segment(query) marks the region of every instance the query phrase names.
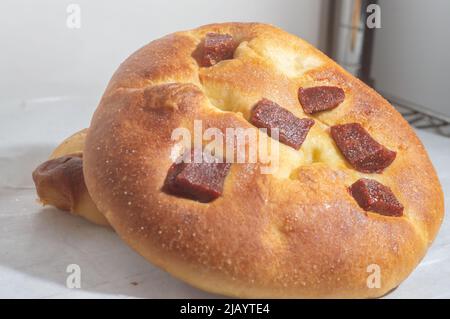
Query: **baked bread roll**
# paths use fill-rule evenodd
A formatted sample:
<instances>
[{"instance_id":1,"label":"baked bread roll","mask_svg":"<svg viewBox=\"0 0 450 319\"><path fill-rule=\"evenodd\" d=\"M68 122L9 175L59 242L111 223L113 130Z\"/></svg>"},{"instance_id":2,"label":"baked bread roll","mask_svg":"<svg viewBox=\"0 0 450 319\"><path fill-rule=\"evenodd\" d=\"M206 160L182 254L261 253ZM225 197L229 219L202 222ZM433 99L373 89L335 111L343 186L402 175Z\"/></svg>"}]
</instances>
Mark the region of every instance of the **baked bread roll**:
<instances>
[{"instance_id":1,"label":"baked bread roll","mask_svg":"<svg viewBox=\"0 0 450 319\"><path fill-rule=\"evenodd\" d=\"M210 24L193 30L171 34L143 47L123 62L112 78L92 119L83 153L83 172L88 191L93 201L122 239L148 260L177 277L203 290L235 297L328 298L361 298L382 296L401 283L418 264L436 235L443 217L443 194L436 174L423 146L409 125L387 101L308 43L273 26L255 23ZM195 136L195 121L201 121L203 130L216 127L224 136L227 128L259 128L258 141L276 140L279 151L278 164L270 174L263 173L261 161L228 162L174 163L174 159L189 157L197 150L191 145L181 145L171 137L175 129L183 128ZM370 285L373 268L377 270L379 284ZM272 154L265 142L257 145ZM202 140L201 153L207 147Z\"/></svg>"},{"instance_id":2,"label":"baked bread roll","mask_svg":"<svg viewBox=\"0 0 450 319\"><path fill-rule=\"evenodd\" d=\"M87 190L85 183L82 169L83 161L82 156L87 130L87 128L74 134L66 139L59 145L54 150L47 161L38 166L33 172L32 176L35 184L40 203L44 205L52 205L62 210L67 211L84 218L96 224L104 226L109 225L103 214L99 212L96 206L93 202Z\"/></svg>"}]
</instances>

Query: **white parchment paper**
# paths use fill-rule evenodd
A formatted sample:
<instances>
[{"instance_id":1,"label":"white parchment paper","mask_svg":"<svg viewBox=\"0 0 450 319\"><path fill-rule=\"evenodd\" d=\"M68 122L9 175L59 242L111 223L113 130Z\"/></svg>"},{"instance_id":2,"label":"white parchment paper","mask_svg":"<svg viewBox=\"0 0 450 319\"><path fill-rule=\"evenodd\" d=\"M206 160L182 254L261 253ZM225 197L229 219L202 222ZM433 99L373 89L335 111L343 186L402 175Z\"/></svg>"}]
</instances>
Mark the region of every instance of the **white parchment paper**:
<instances>
[{"instance_id":1,"label":"white parchment paper","mask_svg":"<svg viewBox=\"0 0 450 319\"><path fill-rule=\"evenodd\" d=\"M174 278L150 264L121 241L113 231L94 225L79 218L50 207L43 208L37 204L34 186L31 179L31 172L38 164L46 159L53 148L62 140L76 131L89 126L90 119L97 103L97 98L59 97L28 100L0 100L0 298L152 298L200 298L219 297L198 290ZM446 217L438 236L425 258L408 279L385 298L450 298L450 225ZM427 132L419 131L418 133L426 147L438 172L445 194L446 207L449 207L450 181L450 140ZM81 289L70 289L66 287L67 267L72 263L81 267Z\"/></svg>"}]
</instances>

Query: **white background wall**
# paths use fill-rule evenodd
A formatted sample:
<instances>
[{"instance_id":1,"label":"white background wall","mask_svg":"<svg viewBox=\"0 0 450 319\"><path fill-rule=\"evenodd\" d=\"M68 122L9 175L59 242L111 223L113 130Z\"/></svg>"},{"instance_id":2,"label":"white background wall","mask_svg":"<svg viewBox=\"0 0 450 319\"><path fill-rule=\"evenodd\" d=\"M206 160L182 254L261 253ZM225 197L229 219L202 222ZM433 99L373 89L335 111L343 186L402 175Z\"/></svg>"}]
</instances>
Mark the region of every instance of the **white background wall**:
<instances>
[{"instance_id":1,"label":"white background wall","mask_svg":"<svg viewBox=\"0 0 450 319\"><path fill-rule=\"evenodd\" d=\"M121 0L117 1L95 0L0 0L0 100L42 98L57 96L90 96L98 100L110 77L121 61L134 51L151 40L175 31L192 28L207 23L226 21L258 21L272 23L304 38L320 48L324 46L324 35L323 0L229 0L225 1L211 0ZM380 0L382 28L376 31L373 70L376 89L389 93L450 115L450 108L447 95L450 90L450 65L447 61L450 53L450 0L398 0L392 1ZM70 29L66 27L67 7L72 2L81 6L81 29Z\"/></svg>"},{"instance_id":2,"label":"white background wall","mask_svg":"<svg viewBox=\"0 0 450 319\"><path fill-rule=\"evenodd\" d=\"M101 0L74 0L70 1L58 0L0 0L0 98L39 98L55 96L101 95L110 77L119 64L131 53L151 40L172 32L191 28L208 23L226 21L256 21L272 23L300 36L316 45L320 45L321 1L313 0L229 0L225 1L205 0L160 0L156 1L132 0L111 1ZM66 9L69 3L78 3L81 8L81 29L66 28Z\"/></svg>"},{"instance_id":3,"label":"white background wall","mask_svg":"<svg viewBox=\"0 0 450 319\"><path fill-rule=\"evenodd\" d=\"M375 38L372 73L375 79L375 85L377 89L443 113L450 115L450 65L449 61L450 53L450 0L432 0L428 1L418 0L380 0L381 12L381 22L382 28L376 31Z\"/></svg>"}]
</instances>

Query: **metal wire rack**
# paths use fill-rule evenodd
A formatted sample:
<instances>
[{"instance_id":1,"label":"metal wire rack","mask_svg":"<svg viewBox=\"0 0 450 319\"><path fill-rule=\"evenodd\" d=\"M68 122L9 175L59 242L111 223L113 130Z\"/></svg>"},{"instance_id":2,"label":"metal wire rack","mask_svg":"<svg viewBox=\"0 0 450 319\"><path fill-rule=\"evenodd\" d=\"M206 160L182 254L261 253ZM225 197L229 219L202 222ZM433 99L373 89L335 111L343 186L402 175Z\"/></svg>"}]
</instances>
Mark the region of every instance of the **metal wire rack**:
<instances>
[{"instance_id":1,"label":"metal wire rack","mask_svg":"<svg viewBox=\"0 0 450 319\"><path fill-rule=\"evenodd\" d=\"M368 84L369 86L374 87L374 82L371 76L372 55L375 29L364 28L364 21L366 21L366 12L365 8L370 4L375 4L379 1L373 0L342 0L330 2L329 11L328 50L328 54L333 57L336 61L350 72ZM450 137L450 116L434 111L421 105L416 104L391 95L380 92L386 99L390 101L409 123L416 128L430 131L446 137Z\"/></svg>"},{"instance_id":2,"label":"metal wire rack","mask_svg":"<svg viewBox=\"0 0 450 319\"><path fill-rule=\"evenodd\" d=\"M397 97L387 95L382 92L381 93L402 115L410 124L416 128L421 129L432 131L438 134L446 137L450 137L450 117L425 107L402 99Z\"/></svg>"}]
</instances>

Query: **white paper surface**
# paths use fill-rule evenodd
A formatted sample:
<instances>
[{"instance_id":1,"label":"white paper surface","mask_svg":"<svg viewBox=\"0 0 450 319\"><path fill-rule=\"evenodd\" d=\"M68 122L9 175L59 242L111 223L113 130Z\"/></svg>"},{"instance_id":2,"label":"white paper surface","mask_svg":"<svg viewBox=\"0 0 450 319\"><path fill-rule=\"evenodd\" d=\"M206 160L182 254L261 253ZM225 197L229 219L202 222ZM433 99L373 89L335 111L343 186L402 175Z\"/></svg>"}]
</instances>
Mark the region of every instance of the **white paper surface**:
<instances>
[{"instance_id":1,"label":"white paper surface","mask_svg":"<svg viewBox=\"0 0 450 319\"><path fill-rule=\"evenodd\" d=\"M50 207L43 208L35 202L36 196L30 173L38 164L46 159L51 151L60 141L76 131L89 126L89 121L97 103L97 98L62 97L23 101L17 100L0 100L0 298L192 298L203 298L218 297L189 286L150 264L122 242L113 231L92 224L82 219ZM407 280L384 298L450 298L450 225L446 217L438 236L426 257ZM437 170L444 189L446 208L449 204L450 184L450 139L425 132L419 132ZM81 289L70 289L66 287L67 272L66 267L70 264L78 264L81 269Z\"/></svg>"}]
</instances>

